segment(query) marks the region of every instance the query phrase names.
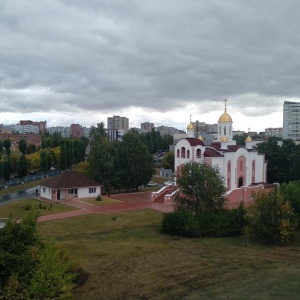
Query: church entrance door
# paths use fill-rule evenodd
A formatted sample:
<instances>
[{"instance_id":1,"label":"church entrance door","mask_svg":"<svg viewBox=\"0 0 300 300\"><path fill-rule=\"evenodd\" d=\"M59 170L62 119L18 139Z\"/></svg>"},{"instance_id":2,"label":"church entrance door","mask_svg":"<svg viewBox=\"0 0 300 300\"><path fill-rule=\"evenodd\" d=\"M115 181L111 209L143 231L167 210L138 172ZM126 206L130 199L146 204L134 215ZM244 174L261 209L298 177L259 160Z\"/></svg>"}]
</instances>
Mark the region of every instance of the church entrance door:
<instances>
[{"instance_id":1,"label":"church entrance door","mask_svg":"<svg viewBox=\"0 0 300 300\"><path fill-rule=\"evenodd\" d=\"M239 177L238 183L238 187L244 186L243 185L243 178L241 177Z\"/></svg>"}]
</instances>

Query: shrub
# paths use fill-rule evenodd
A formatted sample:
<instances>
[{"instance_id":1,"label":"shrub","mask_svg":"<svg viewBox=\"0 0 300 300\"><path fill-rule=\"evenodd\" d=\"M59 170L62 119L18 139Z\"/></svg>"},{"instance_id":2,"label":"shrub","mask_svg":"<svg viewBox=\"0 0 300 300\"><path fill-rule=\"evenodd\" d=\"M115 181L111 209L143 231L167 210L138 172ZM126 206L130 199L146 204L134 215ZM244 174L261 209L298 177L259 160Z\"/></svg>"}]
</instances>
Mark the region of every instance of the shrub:
<instances>
[{"instance_id":1,"label":"shrub","mask_svg":"<svg viewBox=\"0 0 300 300\"><path fill-rule=\"evenodd\" d=\"M245 210L242 206L237 209L227 210L209 211L203 212L198 215L196 215L185 209L181 208L172 213L165 214L163 218L161 228L162 232L169 234L190 237L220 237L238 235L243 233L245 225L246 225L244 216L245 214Z\"/></svg>"},{"instance_id":2,"label":"shrub","mask_svg":"<svg viewBox=\"0 0 300 300\"><path fill-rule=\"evenodd\" d=\"M284 201L279 193L276 191L269 194L262 192L255 195L253 206L250 207L246 216L249 223L247 227L247 232L250 238L253 238L265 244L286 243L293 237L297 224L297 220L289 201Z\"/></svg>"},{"instance_id":3,"label":"shrub","mask_svg":"<svg viewBox=\"0 0 300 300\"><path fill-rule=\"evenodd\" d=\"M42 209L42 203L39 203L39 209Z\"/></svg>"},{"instance_id":4,"label":"shrub","mask_svg":"<svg viewBox=\"0 0 300 300\"><path fill-rule=\"evenodd\" d=\"M98 195L96 199L96 201L102 201L102 199L100 195Z\"/></svg>"},{"instance_id":5,"label":"shrub","mask_svg":"<svg viewBox=\"0 0 300 300\"><path fill-rule=\"evenodd\" d=\"M300 216L300 181L290 181L292 182L282 184L280 187L280 193L282 197L285 201L289 201L294 210L295 213L299 216Z\"/></svg>"},{"instance_id":6,"label":"shrub","mask_svg":"<svg viewBox=\"0 0 300 300\"><path fill-rule=\"evenodd\" d=\"M194 236L196 229L196 219L192 213L185 209L181 208L180 208L175 211L176 212L170 213L168 213L164 214L161 226L161 229L163 233L167 233L171 235L190 236Z\"/></svg>"},{"instance_id":7,"label":"shrub","mask_svg":"<svg viewBox=\"0 0 300 300\"><path fill-rule=\"evenodd\" d=\"M26 204L24 208L26 211L32 210L32 206L30 204Z\"/></svg>"}]
</instances>

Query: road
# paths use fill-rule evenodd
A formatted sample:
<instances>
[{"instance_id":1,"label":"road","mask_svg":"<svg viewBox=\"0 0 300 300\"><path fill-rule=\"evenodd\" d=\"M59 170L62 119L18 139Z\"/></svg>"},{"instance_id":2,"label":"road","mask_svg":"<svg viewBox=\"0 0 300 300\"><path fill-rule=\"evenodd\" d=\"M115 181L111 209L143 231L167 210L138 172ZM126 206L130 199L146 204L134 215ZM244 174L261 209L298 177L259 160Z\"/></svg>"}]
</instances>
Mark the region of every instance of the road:
<instances>
[{"instance_id":1,"label":"road","mask_svg":"<svg viewBox=\"0 0 300 300\"><path fill-rule=\"evenodd\" d=\"M17 191L17 192L12 193L3 195L0 196L0 205L6 204L13 201L25 198L29 198L37 196L35 191L37 187L37 186L26 189Z\"/></svg>"}]
</instances>

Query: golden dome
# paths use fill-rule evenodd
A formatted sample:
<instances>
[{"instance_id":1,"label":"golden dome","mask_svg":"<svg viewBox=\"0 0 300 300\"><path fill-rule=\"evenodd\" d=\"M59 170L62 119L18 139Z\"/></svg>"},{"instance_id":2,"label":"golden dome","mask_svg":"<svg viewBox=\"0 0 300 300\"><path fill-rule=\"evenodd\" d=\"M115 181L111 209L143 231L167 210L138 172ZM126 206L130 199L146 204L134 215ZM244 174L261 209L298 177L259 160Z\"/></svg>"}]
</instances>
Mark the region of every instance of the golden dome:
<instances>
[{"instance_id":1,"label":"golden dome","mask_svg":"<svg viewBox=\"0 0 300 300\"><path fill-rule=\"evenodd\" d=\"M201 135L199 135L198 139L202 141L203 141L203 139Z\"/></svg>"},{"instance_id":2,"label":"golden dome","mask_svg":"<svg viewBox=\"0 0 300 300\"><path fill-rule=\"evenodd\" d=\"M252 139L249 134L248 137L244 140L247 142L252 142Z\"/></svg>"},{"instance_id":3,"label":"golden dome","mask_svg":"<svg viewBox=\"0 0 300 300\"><path fill-rule=\"evenodd\" d=\"M220 116L219 121L220 122L231 122L232 124L232 119L230 115L227 113L227 109L226 102L228 101L225 97L224 103L225 101L225 109L224 113Z\"/></svg>"},{"instance_id":4,"label":"golden dome","mask_svg":"<svg viewBox=\"0 0 300 300\"><path fill-rule=\"evenodd\" d=\"M228 138L224 135L221 139L221 142L228 142Z\"/></svg>"},{"instance_id":5,"label":"golden dome","mask_svg":"<svg viewBox=\"0 0 300 300\"><path fill-rule=\"evenodd\" d=\"M191 122L187 127L188 130L193 130L194 128Z\"/></svg>"},{"instance_id":6,"label":"golden dome","mask_svg":"<svg viewBox=\"0 0 300 300\"><path fill-rule=\"evenodd\" d=\"M232 119L230 115L228 114L226 108L224 112L221 116L220 115L219 122L232 122Z\"/></svg>"}]
</instances>

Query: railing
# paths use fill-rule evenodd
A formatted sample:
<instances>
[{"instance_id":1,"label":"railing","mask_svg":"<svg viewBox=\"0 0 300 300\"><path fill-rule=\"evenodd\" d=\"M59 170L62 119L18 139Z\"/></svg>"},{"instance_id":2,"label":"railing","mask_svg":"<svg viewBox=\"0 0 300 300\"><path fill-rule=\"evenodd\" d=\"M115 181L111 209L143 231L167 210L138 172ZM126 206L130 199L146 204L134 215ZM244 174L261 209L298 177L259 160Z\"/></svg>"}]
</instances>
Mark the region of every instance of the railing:
<instances>
[{"instance_id":1,"label":"railing","mask_svg":"<svg viewBox=\"0 0 300 300\"><path fill-rule=\"evenodd\" d=\"M18 178L6 181L4 181L0 182L0 189L2 189L13 186L20 185L25 183L30 182L47 177L49 177L57 175L61 173L61 170L59 170L55 169L57 170L53 170L46 172L48 173L40 173L32 175L25 176L24 178Z\"/></svg>"}]
</instances>

